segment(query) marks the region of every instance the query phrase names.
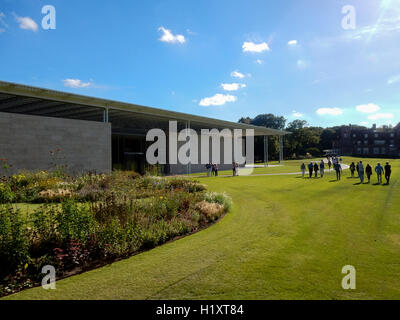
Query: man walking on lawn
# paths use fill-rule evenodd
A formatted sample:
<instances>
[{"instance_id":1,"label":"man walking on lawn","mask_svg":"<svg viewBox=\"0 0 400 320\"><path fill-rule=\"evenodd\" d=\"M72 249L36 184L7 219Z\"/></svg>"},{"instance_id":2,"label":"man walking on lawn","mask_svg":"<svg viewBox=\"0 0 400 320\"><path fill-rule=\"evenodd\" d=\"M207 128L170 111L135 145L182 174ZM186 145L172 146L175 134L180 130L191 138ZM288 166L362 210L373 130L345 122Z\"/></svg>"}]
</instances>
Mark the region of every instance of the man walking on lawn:
<instances>
[{"instance_id":1,"label":"man walking on lawn","mask_svg":"<svg viewBox=\"0 0 400 320\"><path fill-rule=\"evenodd\" d=\"M342 172L341 164L339 163L335 163L334 166L334 168L336 172L337 179L338 181L341 180L341 170Z\"/></svg>"},{"instance_id":2,"label":"man walking on lawn","mask_svg":"<svg viewBox=\"0 0 400 320\"><path fill-rule=\"evenodd\" d=\"M321 160L320 165L320 175L322 179L324 175L325 164L323 160Z\"/></svg>"},{"instance_id":3,"label":"man walking on lawn","mask_svg":"<svg viewBox=\"0 0 400 320\"><path fill-rule=\"evenodd\" d=\"M310 180L312 178L313 170L313 163L311 161L308 165L309 173Z\"/></svg>"},{"instance_id":4,"label":"man walking on lawn","mask_svg":"<svg viewBox=\"0 0 400 320\"><path fill-rule=\"evenodd\" d=\"M379 162L378 164L375 168L375 172L377 173L378 183L379 184L383 183L382 182L382 175L384 171L384 169Z\"/></svg>"},{"instance_id":5,"label":"man walking on lawn","mask_svg":"<svg viewBox=\"0 0 400 320\"><path fill-rule=\"evenodd\" d=\"M368 179L368 183L370 183L370 181L372 174L372 167L368 164L367 163L366 169L365 171Z\"/></svg>"},{"instance_id":6,"label":"man walking on lawn","mask_svg":"<svg viewBox=\"0 0 400 320\"><path fill-rule=\"evenodd\" d=\"M386 183L388 186L390 182L391 172L391 165L387 162L384 168L385 174Z\"/></svg>"}]
</instances>

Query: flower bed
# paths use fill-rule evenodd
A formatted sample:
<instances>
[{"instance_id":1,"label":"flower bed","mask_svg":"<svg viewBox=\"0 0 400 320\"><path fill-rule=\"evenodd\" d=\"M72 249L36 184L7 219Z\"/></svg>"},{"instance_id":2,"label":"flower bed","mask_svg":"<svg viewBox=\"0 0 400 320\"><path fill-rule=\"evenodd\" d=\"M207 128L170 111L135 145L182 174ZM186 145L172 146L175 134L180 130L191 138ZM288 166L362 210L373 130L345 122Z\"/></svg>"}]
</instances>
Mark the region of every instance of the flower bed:
<instances>
[{"instance_id":1,"label":"flower bed","mask_svg":"<svg viewBox=\"0 0 400 320\"><path fill-rule=\"evenodd\" d=\"M45 172L33 174L23 174L5 179L0 183L0 201L8 203L15 202L43 202L42 206L29 215L24 214L10 204L0 205L0 296L39 284L43 276L41 272L43 265L53 265L59 278L123 258L154 247L177 237L194 232L214 222L230 209L230 199L225 195L206 192L205 187L197 182L185 179L142 176L129 172L115 172L109 175L86 175L75 178L67 177L55 177Z\"/></svg>"}]
</instances>

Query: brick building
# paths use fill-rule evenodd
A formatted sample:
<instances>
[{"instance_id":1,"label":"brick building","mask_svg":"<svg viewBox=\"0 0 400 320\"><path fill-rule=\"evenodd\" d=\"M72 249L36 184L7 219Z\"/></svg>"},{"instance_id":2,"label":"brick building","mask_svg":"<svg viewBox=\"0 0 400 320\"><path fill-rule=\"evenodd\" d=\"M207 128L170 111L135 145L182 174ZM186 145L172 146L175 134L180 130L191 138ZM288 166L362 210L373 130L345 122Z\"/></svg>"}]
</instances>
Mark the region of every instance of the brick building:
<instances>
[{"instance_id":1,"label":"brick building","mask_svg":"<svg viewBox=\"0 0 400 320\"><path fill-rule=\"evenodd\" d=\"M340 155L371 157L388 157L395 158L400 157L400 122L396 127L390 128L389 127L377 128L375 124L372 128L368 128L352 125L337 128L337 134L336 138L333 142L333 147Z\"/></svg>"}]
</instances>

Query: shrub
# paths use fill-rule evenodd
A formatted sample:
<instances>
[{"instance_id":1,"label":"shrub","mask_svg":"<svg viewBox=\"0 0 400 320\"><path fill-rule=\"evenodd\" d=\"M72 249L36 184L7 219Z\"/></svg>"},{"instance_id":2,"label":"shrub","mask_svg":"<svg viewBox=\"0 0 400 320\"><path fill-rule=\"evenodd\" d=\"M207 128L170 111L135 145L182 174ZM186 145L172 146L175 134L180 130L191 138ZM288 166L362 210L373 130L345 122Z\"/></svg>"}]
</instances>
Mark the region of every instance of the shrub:
<instances>
[{"instance_id":1,"label":"shrub","mask_svg":"<svg viewBox=\"0 0 400 320\"><path fill-rule=\"evenodd\" d=\"M223 214L225 210L223 205L218 203L211 203L203 200L196 205L196 208L206 217L208 221L213 221L217 219Z\"/></svg>"},{"instance_id":2,"label":"shrub","mask_svg":"<svg viewBox=\"0 0 400 320\"><path fill-rule=\"evenodd\" d=\"M56 219L58 224L57 229L61 236L62 241L64 242L72 240L81 242L86 243L89 239L89 237L95 225L94 218L93 214L89 210L88 205L80 205L72 200L68 200L63 202L61 212L58 214Z\"/></svg>"},{"instance_id":3,"label":"shrub","mask_svg":"<svg viewBox=\"0 0 400 320\"><path fill-rule=\"evenodd\" d=\"M0 202L30 201L46 203L30 214L25 222L18 211L10 207L0 206L0 295L32 286L34 282L40 281L42 265L50 264L56 267L59 276L78 267L83 269L99 261L112 261L118 258L126 257L141 250L152 248L171 239L194 231L210 222L214 221L231 207L231 199L224 194L210 193L205 192L205 186L189 179L140 176L133 172L114 172L110 175L87 174L73 178L43 171L39 173L26 173L4 179L0 182Z\"/></svg>"},{"instance_id":4,"label":"shrub","mask_svg":"<svg viewBox=\"0 0 400 320\"><path fill-rule=\"evenodd\" d=\"M10 185L3 183L0 182L0 203L12 203L16 199L16 195L11 189Z\"/></svg>"},{"instance_id":5,"label":"shrub","mask_svg":"<svg viewBox=\"0 0 400 320\"><path fill-rule=\"evenodd\" d=\"M14 272L28 261L29 253L28 251L29 247L28 238L26 234L26 228L19 211L9 206L5 207L0 207L0 279L3 279L7 275Z\"/></svg>"},{"instance_id":6,"label":"shrub","mask_svg":"<svg viewBox=\"0 0 400 320\"><path fill-rule=\"evenodd\" d=\"M230 197L225 194L227 193L218 193L213 192L209 193L206 193L205 195L205 199L207 202L216 203L217 203L223 206L226 212L230 210L232 205L232 201Z\"/></svg>"}]
</instances>

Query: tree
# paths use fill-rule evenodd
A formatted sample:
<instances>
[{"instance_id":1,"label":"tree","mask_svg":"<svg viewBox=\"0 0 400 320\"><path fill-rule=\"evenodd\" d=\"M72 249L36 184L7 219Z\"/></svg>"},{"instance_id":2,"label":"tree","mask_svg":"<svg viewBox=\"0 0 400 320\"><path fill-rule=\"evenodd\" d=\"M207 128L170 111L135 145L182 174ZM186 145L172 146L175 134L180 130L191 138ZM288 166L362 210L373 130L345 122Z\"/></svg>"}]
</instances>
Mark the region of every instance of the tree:
<instances>
[{"instance_id":1,"label":"tree","mask_svg":"<svg viewBox=\"0 0 400 320\"><path fill-rule=\"evenodd\" d=\"M327 128L323 130L321 134L320 146L320 150L327 150L332 149L333 146L332 143L336 138L337 134L336 130L332 128Z\"/></svg>"},{"instance_id":2,"label":"tree","mask_svg":"<svg viewBox=\"0 0 400 320\"><path fill-rule=\"evenodd\" d=\"M261 114L250 120L252 125L261 126L274 129L282 130L285 128L286 120L284 117L279 117L272 114Z\"/></svg>"},{"instance_id":3,"label":"tree","mask_svg":"<svg viewBox=\"0 0 400 320\"><path fill-rule=\"evenodd\" d=\"M251 117L242 118L237 122L243 123L275 129L280 130L285 129L286 119L283 117L276 116L272 114L261 114L252 119ZM269 154L271 159L278 159L279 155L279 145L278 138L274 136L270 136L268 140L268 144ZM264 156L264 146L263 137L255 137L255 160L262 160Z\"/></svg>"}]
</instances>

